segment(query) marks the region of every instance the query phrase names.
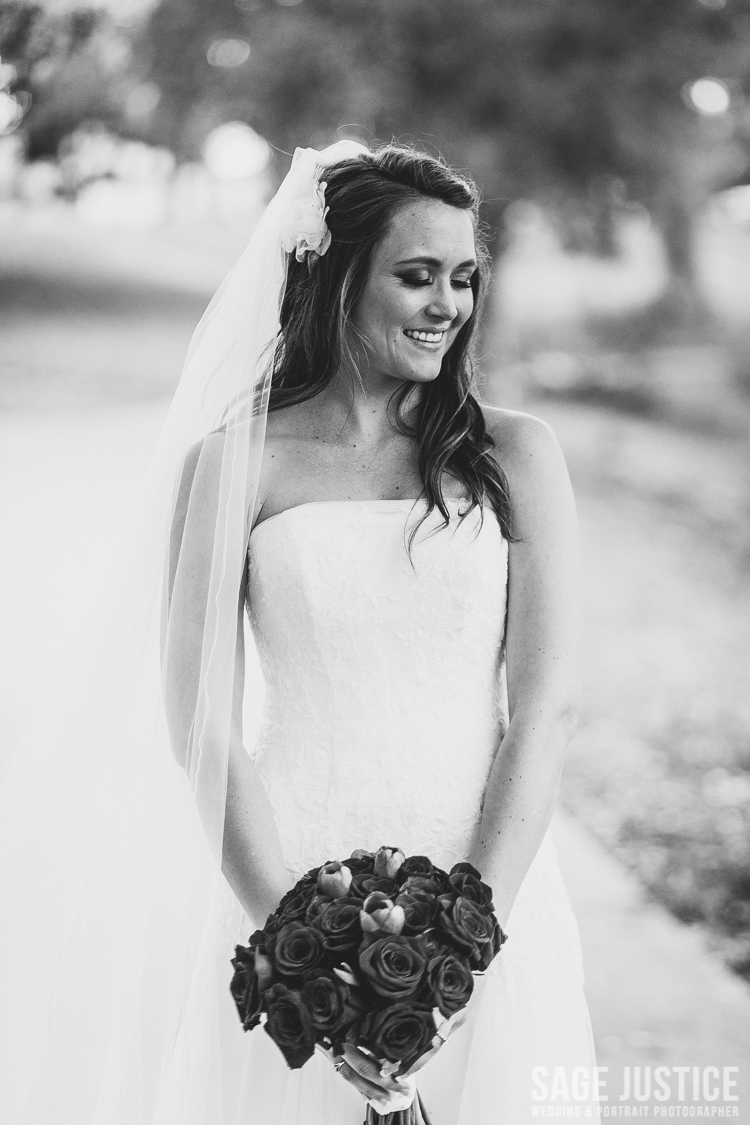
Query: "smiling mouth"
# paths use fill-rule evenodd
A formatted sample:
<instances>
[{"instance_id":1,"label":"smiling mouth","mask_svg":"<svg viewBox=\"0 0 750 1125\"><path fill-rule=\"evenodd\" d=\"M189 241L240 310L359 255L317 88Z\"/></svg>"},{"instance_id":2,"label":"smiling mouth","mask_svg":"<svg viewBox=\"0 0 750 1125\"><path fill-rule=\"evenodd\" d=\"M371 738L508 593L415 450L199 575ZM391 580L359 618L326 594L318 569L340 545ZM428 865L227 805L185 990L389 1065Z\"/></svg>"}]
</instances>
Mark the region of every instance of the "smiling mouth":
<instances>
[{"instance_id":1,"label":"smiling mouth","mask_svg":"<svg viewBox=\"0 0 750 1125\"><path fill-rule=\"evenodd\" d=\"M423 330L407 330L403 332L408 338L419 344L435 348L441 344L445 335L445 331Z\"/></svg>"}]
</instances>

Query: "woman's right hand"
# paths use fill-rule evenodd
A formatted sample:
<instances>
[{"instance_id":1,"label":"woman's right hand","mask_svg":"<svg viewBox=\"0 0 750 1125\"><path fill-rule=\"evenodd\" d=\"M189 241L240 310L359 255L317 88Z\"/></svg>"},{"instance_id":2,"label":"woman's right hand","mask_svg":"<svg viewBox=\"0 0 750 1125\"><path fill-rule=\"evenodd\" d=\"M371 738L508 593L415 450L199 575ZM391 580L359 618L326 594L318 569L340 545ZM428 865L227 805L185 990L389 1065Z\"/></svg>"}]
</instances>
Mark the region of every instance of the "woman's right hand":
<instances>
[{"instance_id":1,"label":"woman's right hand","mask_svg":"<svg viewBox=\"0 0 750 1125\"><path fill-rule=\"evenodd\" d=\"M355 1087L365 1099L379 1114L383 1115L408 1109L413 1102L416 1092L416 1082L414 1078L397 1078L382 1074L378 1062L352 1044L345 1044L343 1048L343 1054L339 1056L330 1055L335 1068L342 1078Z\"/></svg>"}]
</instances>

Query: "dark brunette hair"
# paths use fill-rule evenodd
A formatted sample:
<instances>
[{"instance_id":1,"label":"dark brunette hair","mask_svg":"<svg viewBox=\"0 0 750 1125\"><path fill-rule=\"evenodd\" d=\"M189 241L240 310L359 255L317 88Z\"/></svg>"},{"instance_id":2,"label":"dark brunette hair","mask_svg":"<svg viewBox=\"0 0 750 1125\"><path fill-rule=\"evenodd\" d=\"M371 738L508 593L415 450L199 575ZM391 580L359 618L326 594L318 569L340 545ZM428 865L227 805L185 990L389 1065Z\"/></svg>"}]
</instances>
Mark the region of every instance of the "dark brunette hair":
<instances>
[{"instance_id":1,"label":"dark brunette hair","mask_svg":"<svg viewBox=\"0 0 750 1125\"><path fill-rule=\"evenodd\" d=\"M414 386L404 382L393 394L398 429L417 439L419 469L427 505L423 520L437 507L447 524L450 517L441 488L444 470L464 484L472 500L465 514L489 500L505 537L513 539L507 478L490 452L495 447L474 392L473 344L489 277L488 257L478 218L479 193L475 185L441 160L407 147L391 144L325 168L327 219L333 241L325 255L300 262L290 254L280 318L280 335L274 358L269 407L271 411L310 399L323 390L343 364L356 369L346 332L366 285L375 248L383 238L397 209L415 199L429 197L473 214L479 264L471 279L475 307L443 360L438 379L423 385L413 424L404 421L401 408Z\"/></svg>"}]
</instances>

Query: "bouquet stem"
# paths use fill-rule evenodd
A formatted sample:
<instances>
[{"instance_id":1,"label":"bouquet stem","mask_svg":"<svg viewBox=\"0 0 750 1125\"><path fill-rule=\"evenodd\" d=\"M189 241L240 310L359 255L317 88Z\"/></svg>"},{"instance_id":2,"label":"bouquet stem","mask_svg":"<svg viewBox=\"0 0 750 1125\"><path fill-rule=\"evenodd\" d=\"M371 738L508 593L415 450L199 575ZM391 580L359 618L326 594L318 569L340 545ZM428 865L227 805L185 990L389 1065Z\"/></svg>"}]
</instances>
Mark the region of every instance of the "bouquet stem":
<instances>
[{"instance_id":1,"label":"bouquet stem","mask_svg":"<svg viewBox=\"0 0 750 1125\"><path fill-rule=\"evenodd\" d=\"M414 1101L407 1110L399 1111L384 1115L378 1114L372 1107L368 1106L366 1119L364 1125L432 1125L432 1124L418 1091Z\"/></svg>"}]
</instances>

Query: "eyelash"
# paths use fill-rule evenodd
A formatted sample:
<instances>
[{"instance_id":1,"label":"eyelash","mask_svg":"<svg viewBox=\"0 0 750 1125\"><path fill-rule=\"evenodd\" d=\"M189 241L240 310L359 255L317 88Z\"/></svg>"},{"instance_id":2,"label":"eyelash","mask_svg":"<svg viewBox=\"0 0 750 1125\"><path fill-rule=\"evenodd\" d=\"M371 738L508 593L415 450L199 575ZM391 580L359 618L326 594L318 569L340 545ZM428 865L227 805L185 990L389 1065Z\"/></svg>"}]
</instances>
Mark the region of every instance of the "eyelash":
<instances>
[{"instance_id":1,"label":"eyelash","mask_svg":"<svg viewBox=\"0 0 750 1125\"><path fill-rule=\"evenodd\" d=\"M402 281L411 287L423 287L432 283L432 279L419 279L407 277L402 277ZM455 280L452 284L461 289L467 290L471 289L471 281L470 279L466 281Z\"/></svg>"}]
</instances>

